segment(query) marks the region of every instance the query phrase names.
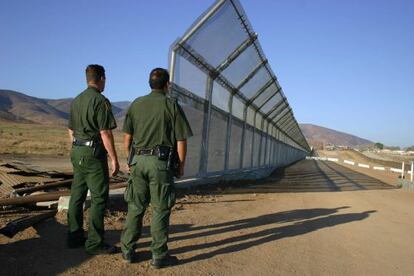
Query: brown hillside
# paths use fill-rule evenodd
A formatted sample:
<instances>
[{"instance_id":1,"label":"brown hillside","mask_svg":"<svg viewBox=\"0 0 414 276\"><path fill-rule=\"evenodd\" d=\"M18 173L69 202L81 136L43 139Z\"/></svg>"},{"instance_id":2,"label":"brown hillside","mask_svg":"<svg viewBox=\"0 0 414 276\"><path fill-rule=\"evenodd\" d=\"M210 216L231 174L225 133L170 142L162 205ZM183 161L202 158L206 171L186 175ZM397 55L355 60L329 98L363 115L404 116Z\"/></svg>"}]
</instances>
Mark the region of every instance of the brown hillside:
<instances>
[{"instance_id":1,"label":"brown hillside","mask_svg":"<svg viewBox=\"0 0 414 276\"><path fill-rule=\"evenodd\" d=\"M48 104L61 111L65 113L69 114L70 110L70 106L73 100L72 98L67 98L69 99L48 99L46 100ZM122 111L124 110L120 107L119 107L117 103L112 103L112 110L114 115L117 116L117 114L124 112ZM120 102L120 105L123 106L124 104L124 102Z\"/></svg>"},{"instance_id":2,"label":"brown hillside","mask_svg":"<svg viewBox=\"0 0 414 276\"><path fill-rule=\"evenodd\" d=\"M40 99L17 92L8 90L0 90L0 118L6 120L38 123L43 124L65 124L68 118L68 114L57 109L47 103L47 100Z\"/></svg>"},{"instance_id":3,"label":"brown hillside","mask_svg":"<svg viewBox=\"0 0 414 276\"><path fill-rule=\"evenodd\" d=\"M373 144L373 142L359 137L342 132L331 129L310 124L300 124L301 129L309 143L311 145L318 148L322 145L331 144L335 145L339 145L353 147L362 146L366 145Z\"/></svg>"},{"instance_id":4,"label":"brown hillside","mask_svg":"<svg viewBox=\"0 0 414 276\"><path fill-rule=\"evenodd\" d=\"M69 99L53 99L49 100L49 99L46 100L47 104L51 105L52 106L58 110L63 112L69 114L70 110L70 106L72 102L73 99L71 98L67 98Z\"/></svg>"},{"instance_id":5,"label":"brown hillside","mask_svg":"<svg viewBox=\"0 0 414 276\"><path fill-rule=\"evenodd\" d=\"M70 106L73 99L58 99L54 100L48 99L42 99L29 96L19 92L8 90L0 90L0 120L14 122L62 125L66 125L68 118L69 118ZM115 105L112 105L112 110L115 116L118 114L123 112L123 110ZM120 104L125 104L125 102L121 102Z\"/></svg>"}]
</instances>

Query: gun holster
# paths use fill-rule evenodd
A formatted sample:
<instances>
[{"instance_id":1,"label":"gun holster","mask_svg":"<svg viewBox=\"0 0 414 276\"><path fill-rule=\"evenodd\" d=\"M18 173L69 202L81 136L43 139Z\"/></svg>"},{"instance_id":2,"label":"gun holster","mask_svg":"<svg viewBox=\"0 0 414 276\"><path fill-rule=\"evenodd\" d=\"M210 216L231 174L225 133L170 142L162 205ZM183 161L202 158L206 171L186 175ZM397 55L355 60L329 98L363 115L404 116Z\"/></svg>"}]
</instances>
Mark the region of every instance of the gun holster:
<instances>
[{"instance_id":1,"label":"gun holster","mask_svg":"<svg viewBox=\"0 0 414 276\"><path fill-rule=\"evenodd\" d=\"M174 176L178 178L179 178L179 163L180 165L178 154L175 148L165 145L159 145L155 147L158 149L158 156L159 160L167 161L166 168L166 169L171 170Z\"/></svg>"},{"instance_id":2,"label":"gun holster","mask_svg":"<svg viewBox=\"0 0 414 276\"><path fill-rule=\"evenodd\" d=\"M156 147L156 151L158 154L158 159L160 160L167 161L170 153L172 149L170 146L164 145L159 145L157 146Z\"/></svg>"}]
</instances>

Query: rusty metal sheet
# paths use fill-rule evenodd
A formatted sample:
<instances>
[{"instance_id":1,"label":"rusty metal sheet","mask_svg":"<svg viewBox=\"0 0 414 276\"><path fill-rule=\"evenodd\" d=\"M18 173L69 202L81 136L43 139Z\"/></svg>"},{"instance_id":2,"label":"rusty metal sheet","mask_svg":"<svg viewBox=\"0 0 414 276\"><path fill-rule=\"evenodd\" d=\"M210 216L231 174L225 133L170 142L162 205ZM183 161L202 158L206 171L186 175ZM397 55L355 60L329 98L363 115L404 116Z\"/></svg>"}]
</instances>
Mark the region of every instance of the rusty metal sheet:
<instances>
[{"instance_id":1,"label":"rusty metal sheet","mask_svg":"<svg viewBox=\"0 0 414 276\"><path fill-rule=\"evenodd\" d=\"M7 194L9 194L12 190L13 192L14 187L20 184L27 183L44 183L51 182L59 180L62 180L59 178L53 178L38 176L24 176L12 173L8 173L0 172L0 193Z\"/></svg>"},{"instance_id":2,"label":"rusty metal sheet","mask_svg":"<svg viewBox=\"0 0 414 276\"><path fill-rule=\"evenodd\" d=\"M9 164L5 163L1 163L0 166L0 172L17 172L20 171Z\"/></svg>"},{"instance_id":3,"label":"rusty metal sheet","mask_svg":"<svg viewBox=\"0 0 414 276\"><path fill-rule=\"evenodd\" d=\"M41 171L35 169L31 167L31 166L20 161L15 160L15 161L10 162L6 163L4 163L0 166L9 169L14 169L15 172L30 173L41 173Z\"/></svg>"}]
</instances>

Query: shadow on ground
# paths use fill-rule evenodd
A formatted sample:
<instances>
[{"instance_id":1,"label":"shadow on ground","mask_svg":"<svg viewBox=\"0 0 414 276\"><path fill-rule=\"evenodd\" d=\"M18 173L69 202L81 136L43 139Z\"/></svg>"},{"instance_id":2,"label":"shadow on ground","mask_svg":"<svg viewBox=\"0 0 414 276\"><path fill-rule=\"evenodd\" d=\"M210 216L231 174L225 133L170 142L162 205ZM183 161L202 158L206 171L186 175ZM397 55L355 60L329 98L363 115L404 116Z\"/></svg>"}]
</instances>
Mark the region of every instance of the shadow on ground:
<instances>
[{"instance_id":1,"label":"shadow on ground","mask_svg":"<svg viewBox=\"0 0 414 276\"><path fill-rule=\"evenodd\" d=\"M180 242L179 245L190 240L210 240L207 242L194 242L190 244L171 249L169 253L173 254L194 253L192 257L185 259L181 259L180 263L183 264L191 262L205 260L219 255L237 252L253 247L258 246L278 240L302 235L322 229L337 226L342 224L360 221L369 217L369 215L377 211L371 210L359 213L335 214L340 210L350 208L347 206L342 207L330 208L301 209L264 215L250 218L203 226L192 227L191 225L172 225L170 242ZM138 242L138 254L141 261L149 260L151 257L149 250L150 242ZM255 230L257 228L262 230Z\"/></svg>"},{"instance_id":2,"label":"shadow on ground","mask_svg":"<svg viewBox=\"0 0 414 276\"><path fill-rule=\"evenodd\" d=\"M209 242L181 247L171 250L172 254L178 254L186 252L211 250L207 252L196 254L189 258L181 260L181 264L208 259L219 255L242 251L246 249L282 239L306 234L318 230L352 222L360 221L369 217L371 213L377 212L372 210L359 213L335 214L342 207L333 209L320 209L298 210L261 216L261 217L238 221L231 222L222 228L221 224L217 225L209 226L210 230L195 234L184 235L173 239L188 239L228 233L227 237L222 239L215 239ZM267 226L274 225L273 227L251 232L245 229L266 225ZM280 226L279 227L272 224L292 222L292 224ZM241 234L241 228L247 234Z\"/></svg>"},{"instance_id":3,"label":"shadow on ground","mask_svg":"<svg viewBox=\"0 0 414 276\"><path fill-rule=\"evenodd\" d=\"M282 168L278 169L265 179L253 182L251 181L236 181L228 185L224 184L217 187L212 187L206 190L207 193L214 193L217 188L219 193L235 194L246 193L277 193L312 192L330 192L351 191L374 190L395 189L395 187L387 184L377 179L357 172L332 162L328 162L309 160L304 160L286 168Z\"/></svg>"}]
</instances>

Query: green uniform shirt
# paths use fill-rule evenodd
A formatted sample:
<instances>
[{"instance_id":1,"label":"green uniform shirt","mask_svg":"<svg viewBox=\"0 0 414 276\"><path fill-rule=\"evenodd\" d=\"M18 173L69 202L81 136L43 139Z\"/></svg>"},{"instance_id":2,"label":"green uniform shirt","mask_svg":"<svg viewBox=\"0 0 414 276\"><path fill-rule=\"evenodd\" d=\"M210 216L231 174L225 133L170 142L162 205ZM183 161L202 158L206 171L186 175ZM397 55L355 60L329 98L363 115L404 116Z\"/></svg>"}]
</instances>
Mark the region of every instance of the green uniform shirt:
<instances>
[{"instance_id":1,"label":"green uniform shirt","mask_svg":"<svg viewBox=\"0 0 414 276\"><path fill-rule=\"evenodd\" d=\"M76 97L71 104L70 115L68 126L74 133L74 137L85 140L94 140L100 138L100 130L107 130L116 128L116 122L114 118L109 100L96 89L91 87L89 87Z\"/></svg>"},{"instance_id":2,"label":"green uniform shirt","mask_svg":"<svg viewBox=\"0 0 414 276\"><path fill-rule=\"evenodd\" d=\"M142 149L152 148L158 145L167 145L173 147L177 141L185 140L193 135L192 131L183 111L176 101L167 97L163 91L154 89L150 94L136 99L131 105L126 115L123 127L124 132L132 135L135 147Z\"/></svg>"}]
</instances>

